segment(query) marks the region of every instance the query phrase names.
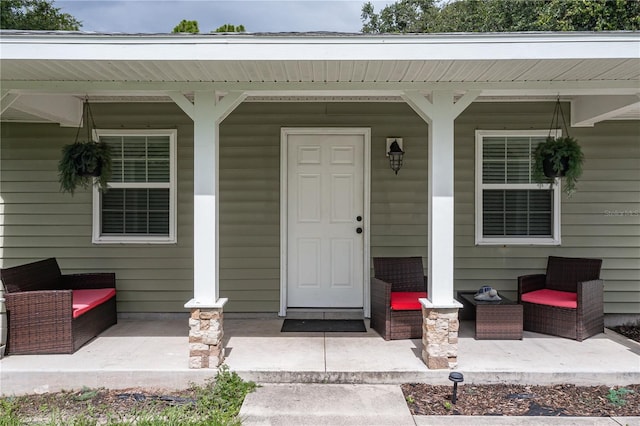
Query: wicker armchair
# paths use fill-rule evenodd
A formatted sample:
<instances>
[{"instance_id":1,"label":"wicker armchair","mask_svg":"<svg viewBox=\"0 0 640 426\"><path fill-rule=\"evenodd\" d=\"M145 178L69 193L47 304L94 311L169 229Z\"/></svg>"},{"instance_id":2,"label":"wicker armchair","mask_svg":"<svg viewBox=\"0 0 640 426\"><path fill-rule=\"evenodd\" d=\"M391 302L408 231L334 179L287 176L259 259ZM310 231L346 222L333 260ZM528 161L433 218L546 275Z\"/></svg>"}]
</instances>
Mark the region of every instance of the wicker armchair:
<instances>
[{"instance_id":1,"label":"wicker armchair","mask_svg":"<svg viewBox=\"0 0 640 426\"><path fill-rule=\"evenodd\" d=\"M546 274L531 275L518 277L518 302L522 304L524 313L523 326L525 330L574 339L580 341L604 331L603 290L603 282L600 278L602 259L565 258L549 256Z\"/></svg>"},{"instance_id":2,"label":"wicker armchair","mask_svg":"<svg viewBox=\"0 0 640 426\"><path fill-rule=\"evenodd\" d=\"M402 258L374 258L374 277L371 281L371 313L370 326L375 330L386 340L421 338L423 321L421 308L418 301L418 297L426 297L426 278L424 274L421 257L404 257ZM404 293L404 301L405 307L401 310L392 309L392 295L395 291ZM407 292L416 292L416 294L407 294Z\"/></svg>"}]
</instances>

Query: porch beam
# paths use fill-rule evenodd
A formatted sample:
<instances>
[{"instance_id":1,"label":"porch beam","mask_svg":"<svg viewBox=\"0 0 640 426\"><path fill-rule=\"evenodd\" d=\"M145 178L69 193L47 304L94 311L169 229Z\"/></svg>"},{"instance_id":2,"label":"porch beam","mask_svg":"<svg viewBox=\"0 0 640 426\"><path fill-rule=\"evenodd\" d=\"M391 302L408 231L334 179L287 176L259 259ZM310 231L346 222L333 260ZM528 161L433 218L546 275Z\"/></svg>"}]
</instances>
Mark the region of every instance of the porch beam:
<instances>
[{"instance_id":1,"label":"porch beam","mask_svg":"<svg viewBox=\"0 0 640 426\"><path fill-rule=\"evenodd\" d=\"M454 285L453 273L454 269L454 119L480 95L480 91L469 91L456 102L454 91L433 91L429 100L420 92L408 92L401 95L405 100L428 125L428 262L428 299L432 307L451 307L456 304L453 299Z\"/></svg>"},{"instance_id":2,"label":"porch beam","mask_svg":"<svg viewBox=\"0 0 640 426\"><path fill-rule=\"evenodd\" d=\"M579 96L572 100L571 126L576 127L593 127L595 123L609 119L618 116L627 112L640 109L640 94L636 95L622 96Z\"/></svg>"},{"instance_id":3,"label":"porch beam","mask_svg":"<svg viewBox=\"0 0 640 426\"><path fill-rule=\"evenodd\" d=\"M219 298L219 148L219 126L222 120L236 108L246 96L242 93L230 93L220 99L215 91L199 91L194 94L194 102L184 102L179 94L172 94L181 106L192 112L194 124L194 298L184 305L188 308L221 308L228 300Z\"/></svg>"},{"instance_id":4,"label":"porch beam","mask_svg":"<svg viewBox=\"0 0 640 426\"><path fill-rule=\"evenodd\" d=\"M2 96L2 111L3 113L10 107L19 111L68 127L77 127L82 118L83 107L81 99L70 94L49 94L15 93L11 92Z\"/></svg>"},{"instance_id":5,"label":"porch beam","mask_svg":"<svg viewBox=\"0 0 640 426\"><path fill-rule=\"evenodd\" d=\"M169 91L189 92L210 90L213 84L217 90L246 92L248 96L259 95L342 95L399 95L403 92L427 92L436 90L455 91L483 90L483 95L490 96L524 95L530 96L611 95L634 95L638 93L637 80L579 81L507 81L485 82L240 82L140 81L66 81L8 80L2 82L3 89L8 89L34 93L68 93L91 96L105 92L131 96L139 95L143 96L153 92L165 94Z\"/></svg>"}]
</instances>

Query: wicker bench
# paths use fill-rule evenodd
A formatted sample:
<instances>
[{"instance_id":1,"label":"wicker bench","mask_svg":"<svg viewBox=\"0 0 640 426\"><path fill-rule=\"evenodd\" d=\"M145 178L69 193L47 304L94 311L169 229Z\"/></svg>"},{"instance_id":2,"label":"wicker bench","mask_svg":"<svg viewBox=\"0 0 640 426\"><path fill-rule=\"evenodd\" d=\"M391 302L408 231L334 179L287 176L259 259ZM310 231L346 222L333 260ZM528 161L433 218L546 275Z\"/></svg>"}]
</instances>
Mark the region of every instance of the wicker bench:
<instances>
[{"instance_id":1,"label":"wicker bench","mask_svg":"<svg viewBox=\"0 0 640 426\"><path fill-rule=\"evenodd\" d=\"M115 273L95 273L62 275L54 257L44 260L10 268L0 269L0 276L5 288L6 309L8 316L8 329L7 350L8 354L39 354L72 353L103 331L117 322L116 312Z\"/></svg>"}]
</instances>

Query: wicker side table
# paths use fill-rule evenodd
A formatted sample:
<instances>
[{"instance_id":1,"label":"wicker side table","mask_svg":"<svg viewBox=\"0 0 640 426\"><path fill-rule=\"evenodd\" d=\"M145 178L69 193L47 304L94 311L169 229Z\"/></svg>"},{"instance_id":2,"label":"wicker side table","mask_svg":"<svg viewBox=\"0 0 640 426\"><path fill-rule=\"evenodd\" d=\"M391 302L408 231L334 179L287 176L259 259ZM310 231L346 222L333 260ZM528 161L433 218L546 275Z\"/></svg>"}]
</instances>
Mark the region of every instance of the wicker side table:
<instances>
[{"instance_id":1,"label":"wicker side table","mask_svg":"<svg viewBox=\"0 0 640 426\"><path fill-rule=\"evenodd\" d=\"M474 300L474 292L458 292L458 299L464 306L465 315L463 318L471 319L475 316L475 338L478 340L521 340L523 335L523 306L501 295L502 300L494 302Z\"/></svg>"}]
</instances>

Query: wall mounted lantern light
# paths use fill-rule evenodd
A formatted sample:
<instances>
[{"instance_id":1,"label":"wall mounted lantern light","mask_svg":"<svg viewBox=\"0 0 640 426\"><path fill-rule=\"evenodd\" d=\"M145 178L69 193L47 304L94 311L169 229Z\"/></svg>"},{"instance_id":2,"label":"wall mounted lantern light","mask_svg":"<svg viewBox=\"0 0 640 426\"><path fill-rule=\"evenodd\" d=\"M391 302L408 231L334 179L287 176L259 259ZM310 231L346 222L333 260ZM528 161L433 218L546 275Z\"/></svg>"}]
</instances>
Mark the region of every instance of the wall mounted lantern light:
<instances>
[{"instance_id":1,"label":"wall mounted lantern light","mask_svg":"<svg viewBox=\"0 0 640 426\"><path fill-rule=\"evenodd\" d=\"M403 164L403 158L404 152L402 149L403 142L402 138L386 138L387 151L386 155L390 158L389 159L390 168L397 174Z\"/></svg>"}]
</instances>

